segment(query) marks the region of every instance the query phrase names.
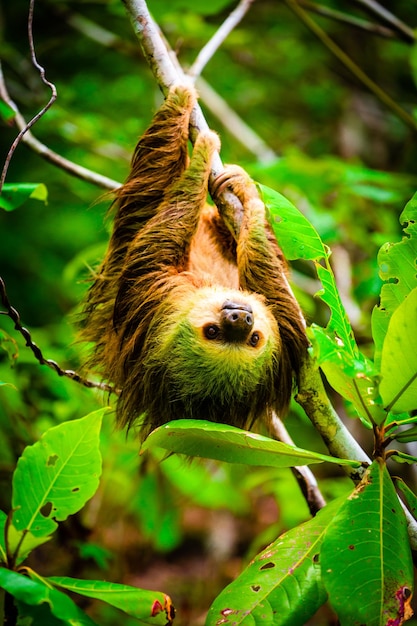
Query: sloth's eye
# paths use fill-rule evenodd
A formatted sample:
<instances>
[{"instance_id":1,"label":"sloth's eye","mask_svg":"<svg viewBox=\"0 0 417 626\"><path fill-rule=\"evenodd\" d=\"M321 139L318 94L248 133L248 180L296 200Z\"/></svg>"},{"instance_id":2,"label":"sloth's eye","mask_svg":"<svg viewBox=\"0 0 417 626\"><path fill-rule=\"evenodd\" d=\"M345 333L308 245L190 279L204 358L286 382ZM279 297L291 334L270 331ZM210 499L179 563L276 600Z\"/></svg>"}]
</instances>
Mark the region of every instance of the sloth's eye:
<instances>
[{"instance_id":1,"label":"sloth's eye","mask_svg":"<svg viewBox=\"0 0 417 626\"><path fill-rule=\"evenodd\" d=\"M219 327L213 324L209 325L204 328L204 334L207 339L214 339L218 336L220 331Z\"/></svg>"},{"instance_id":2,"label":"sloth's eye","mask_svg":"<svg viewBox=\"0 0 417 626\"><path fill-rule=\"evenodd\" d=\"M255 347L259 342L260 340L260 336L258 332L254 332L251 336L249 341L251 346Z\"/></svg>"}]
</instances>

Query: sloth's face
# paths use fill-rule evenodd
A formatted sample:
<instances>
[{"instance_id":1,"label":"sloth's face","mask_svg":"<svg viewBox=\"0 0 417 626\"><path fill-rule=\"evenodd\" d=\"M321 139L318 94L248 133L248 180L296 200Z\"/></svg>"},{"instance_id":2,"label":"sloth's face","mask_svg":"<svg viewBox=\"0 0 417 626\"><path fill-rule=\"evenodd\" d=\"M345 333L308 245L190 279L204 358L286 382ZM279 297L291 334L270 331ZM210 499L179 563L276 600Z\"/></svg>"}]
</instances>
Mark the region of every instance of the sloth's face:
<instances>
[{"instance_id":1,"label":"sloth's face","mask_svg":"<svg viewBox=\"0 0 417 626\"><path fill-rule=\"evenodd\" d=\"M203 343L210 343L214 351L217 345L218 349L235 348L248 348L248 353L252 350L254 358L270 341L277 346L279 342L279 334L276 321L266 306L262 297L255 294L215 287L199 289L196 293L196 301L187 314L188 321Z\"/></svg>"},{"instance_id":2,"label":"sloth's face","mask_svg":"<svg viewBox=\"0 0 417 626\"><path fill-rule=\"evenodd\" d=\"M204 287L195 291L193 297L184 302L178 303L177 318L159 344L158 355L159 362L164 361L164 369L175 388L177 397L189 396L218 398L222 402L243 397L256 392L258 387L269 381L280 357L281 343L277 322L261 297L255 294L216 287Z\"/></svg>"}]
</instances>

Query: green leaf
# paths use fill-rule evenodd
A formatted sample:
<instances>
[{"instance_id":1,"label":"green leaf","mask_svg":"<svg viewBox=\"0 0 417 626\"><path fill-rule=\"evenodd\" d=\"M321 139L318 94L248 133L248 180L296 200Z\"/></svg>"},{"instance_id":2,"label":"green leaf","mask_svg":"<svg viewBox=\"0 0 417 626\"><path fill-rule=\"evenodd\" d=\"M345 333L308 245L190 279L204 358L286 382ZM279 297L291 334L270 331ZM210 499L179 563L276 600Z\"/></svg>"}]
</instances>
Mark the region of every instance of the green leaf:
<instances>
[{"instance_id":1,"label":"green leaf","mask_svg":"<svg viewBox=\"0 0 417 626\"><path fill-rule=\"evenodd\" d=\"M42 201L46 204L48 195L46 186L41 183L18 183L14 184L8 183L10 184L4 184L0 197L0 207L6 211L11 211L19 207L30 198Z\"/></svg>"},{"instance_id":2,"label":"green leaf","mask_svg":"<svg viewBox=\"0 0 417 626\"><path fill-rule=\"evenodd\" d=\"M255 558L240 576L234 581L216 598L209 611L205 626L215 626L220 623L227 626L266 624L276 626L303 626L325 601L327 595L321 582L319 556L321 544L328 525L333 518L340 505L340 499L326 506L314 518L282 535Z\"/></svg>"},{"instance_id":3,"label":"green leaf","mask_svg":"<svg viewBox=\"0 0 417 626\"><path fill-rule=\"evenodd\" d=\"M0 587L4 589L19 601L27 605L38 606L46 603L54 616L70 626L95 626L95 623L80 609L75 604L68 596L59 591L44 584L41 579L33 580L15 572L4 568L0 568Z\"/></svg>"},{"instance_id":4,"label":"green leaf","mask_svg":"<svg viewBox=\"0 0 417 626\"><path fill-rule=\"evenodd\" d=\"M372 315L372 330L375 346L375 363L379 367L381 356L382 348L391 316L408 295L417 285L416 267L417 249L417 192L406 206L400 217L400 222L403 226L404 236L401 242L384 244L378 255L378 262L380 269L380 276L385 283L381 290L379 306L374 308Z\"/></svg>"},{"instance_id":5,"label":"green leaf","mask_svg":"<svg viewBox=\"0 0 417 626\"><path fill-rule=\"evenodd\" d=\"M46 536L36 537L30 532L16 530L12 523L8 528L7 539L10 552L13 556L18 549L17 557L14 564L18 565L22 563L28 556L32 550L50 540L51 536Z\"/></svg>"},{"instance_id":6,"label":"green leaf","mask_svg":"<svg viewBox=\"0 0 417 626\"><path fill-rule=\"evenodd\" d=\"M318 294L325 303L329 306L331 313L330 319L326 328L336 333L335 344L338 348L339 352L346 353L353 358L358 357L359 353L354 337L352 329L338 291L335 281L334 275L331 269L327 256L325 262L325 267L316 262L316 268L318 277L323 285L323 289Z\"/></svg>"},{"instance_id":7,"label":"green leaf","mask_svg":"<svg viewBox=\"0 0 417 626\"><path fill-rule=\"evenodd\" d=\"M341 508L328 528L321 551L321 561L323 582L329 594L329 599L339 618L341 626L384 626L389 623L401 624L404 618L410 617L409 602L413 585L413 569L406 520L384 461L376 460L370 467L360 484Z\"/></svg>"},{"instance_id":8,"label":"green leaf","mask_svg":"<svg viewBox=\"0 0 417 626\"><path fill-rule=\"evenodd\" d=\"M414 427L404 430L397 432L394 437L396 441L404 443L408 443L410 442L417 441L417 426L414 426Z\"/></svg>"},{"instance_id":9,"label":"green leaf","mask_svg":"<svg viewBox=\"0 0 417 626\"><path fill-rule=\"evenodd\" d=\"M360 353L354 357L347 351L340 351L339 343L334 334L312 323L308 331L314 350L314 355L318 364L322 369L328 382L340 395L353 404L359 416L367 427L372 427L372 420L380 424L386 417L386 413L378 403L378 386L375 380L373 364Z\"/></svg>"},{"instance_id":10,"label":"green leaf","mask_svg":"<svg viewBox=\"0 0 417 626\"><path fill-rule=\"evenodd\" d=\"M329 306L331 314L327 327L328 331L335 334L335 347L339 353L348 353L352 358L357 357L359 352L354 337L352 329L335 283L335 279L329 261L330 251L322 242L315 229L299 210L281 194L260 184L261 193L269 214L269 220L284 255L288 260L301 259L314 261L318 277L324 288L317 294Z\"/></svg>"},{"instance_id":11,"label":"green leaf","mask_svg":"<svg viewBox=\"0 0 417 626\"><path fill-rule=\"evenodd\" d=\"M165 625L173 610L171 599L167 595L160 592L140 589L126 585L100 581L94 581L80 580L68 577L50 577L45 579L53 584L78 594L103 601L140 620L140 624L161 625Z\"/></svg>"},{"instance_id":12,"label":"green leaf","mask_svg":"<svg viewBox=\"0 0 417 626\"><path fill-rule=\"evenodd\" d=\"M261 435L223 424L219 424L203 420L182 419L170 422L158 428L151 433L142 445L142 451L155 446L174 452L191 456L209 458L234 463L262 466L289 467L327 461L338 464L359 467L361 463L351 460L344 460L313 452L285 444Z\"/></svg>"},{"instance_id":13,"label":"green leaf","mask_svg":"<svg viewBox=\"0 0 417 626\"><path fill-rule=\"evenodd\" d=\"M390 457L391 459L396 461L399 463L407 463L411 465L417 463L417 457L400 451L395 451Z\"/></svg>"},{"instance_id":14,"label":"green leaf","mask_svg":"<svg viewBox=\"0 0 417 626\"><path fill-rule=\"evenodd\" d=\"M382 350L381 365L381 379L379 390L385 406L395 413L417 409L417 286L397 308L391 317Z\"/></svg>"},{"instance_id":15,"label":"green leaf","mask_svg":"<svg viewBox=\"0 0 417 626\"><path fill-rule=\"evenodd\" d=\"M322 242L317 232L307 219L289 200L279 193L272 189L263 185L258 185L261 191L262 197L266 207L269 212L269 221L286 259L290 260L303 259L315 261L324 258L328 255L328 251Z\"/></svg>"},{"instance_id":16,"label":"green leaf","mask_svg":"<svg viewBox=\"0 0 417 626\"><path fill-rule=\"evenodd\" d=\"M101 457L99 449L99 436L102 418L105 409L101 409L81 419L64 423L48 430L37 443L26 448L18 462L13 478L13 492L12 505L14 510L13 521L16 530L29 531L36 537L48 536L56 529L58 521L64 520L71 514L77 512L96 491L101 473Z\"/></svg>"}]
</instances>

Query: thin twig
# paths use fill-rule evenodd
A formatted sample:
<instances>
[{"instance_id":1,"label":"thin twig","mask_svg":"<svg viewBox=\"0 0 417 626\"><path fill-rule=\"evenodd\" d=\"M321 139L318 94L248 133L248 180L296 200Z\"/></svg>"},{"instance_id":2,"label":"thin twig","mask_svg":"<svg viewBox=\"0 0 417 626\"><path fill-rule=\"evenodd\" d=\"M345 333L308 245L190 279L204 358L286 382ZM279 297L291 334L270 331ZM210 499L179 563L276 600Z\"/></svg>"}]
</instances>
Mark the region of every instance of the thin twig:
<instances>
[{"instance_id":1,"label":"thin twig","mask_svg":"<svg viewBox=\"0 0 417 626\"><path fill-rule=\"evenodd\" d=\"M308 466L294 466L291 470L305 498L311 514L313 516L327 504L318 486L315 476ZM274 437L283 443L294 446L295 444L288 432L283 423L277 415L273 412L272 421L272 426Z\"/></svg>"},{"instance_id":2,"label":"thin twig","mask_svg":"<svg viewBox=\"0 0 417 626\"><path fill-rule=\"evenodd\" d=\"M293 11L333 54L337 58L349 69L356 78L360 81L401 120L414 131L417 131L417 123L411 115L409 114L400 106L355 63L327 34L302 8L296 0L285 0L286 3Z\"/></svg>"},{"instance_id":3,"label":"thin twig","mask_svg":"<svg viewBox=\"0 0 417 626\"><path fill-rule=\"evenodd\" d=\"M7 90L0 60L0 98L14 110L15 114L13 120L17 128L21 131L19 134L21 141L37 154L47 161L65 171L69 174L94 185L107 190L112 191L120 186L120 182L116 181L92 171L65 158L50 149L36 138L29 129L29 127L14 101L10 97Z\"/></svg>"},{"instance_id":4,"label":"thin twig","mask_svg":"<svg viewBox=\"0 0 417 626\"><path fill-rule=\"evenodd\" d=\"M30 0L28 23L28 34L31 57L33 65L38 69L42 82L51 89L51 96L48 102L25 126L19 133L12 144L6 157L2 172L0 179L0 194L3 187L12 156L25 133L38 121L53 104L57 97L57 93L55 85L45 78L45 69L38 63L34 46L33 33L33 20L34 4L35 0Z\"/></svg>"},{"instance_id":5,"label":"thin twig","mask_svg":"<svg viewBox=\"0 0 417 626\"><path fill-rule=\"evenodd\" d=\"M22 325L19 312L11 305L6 290L4 281L0 276L0 300L6 311L0 311L0 315L7 315L14 323L14 327L22 336L25 340L26 346L30 348L36 358L41 365L45 365L54 370L59 376L69 378L82 385L89 388L96 388L109 393L119 393L113 387L107 384L93 381L83 378L76 372L72 370L64 370L54 361L50 359L46 359L43 355L42 351L32 339L30 331Z\"/></svg>"},{"instance_id":6,"label":"thin twig","mask_svg":"<svg viewBox=\"0 0 417 626\"><path fill-rule=\"evenodd\" d=\"M375 0L355 0L356 3L362 5L368 12L378 16L381 19L387 23L393 28L406 40L410 42L415 42L415 35L412 29L392 13Z\"/></svg>"},{"instance_id":7,"label":"thin twig","mask_svg":"<svg viewBox=\"0 0 417 626\"><path fill-rule=\"evenodd\" d=\"M387 38L395 38L397 35L396 31L375 23L369 22L351 15L331 8L327 6L306 0L299 0L300 5L310 12L316 13L325 17L367 32L371 34Z\"/></svg>"},{"instance_id":8,"label":"thin twig","mask_svg":"<svg viewBox=\"0 0 417 626\"><path fill-rule=\"evenodd\" d=\"M236 27L246 14L254 0L241 0L237 6L218 29L213 36L200 51L195 60L187 72L188 76L195 78L201 74L203 69L211 59L228 36Z\"/></svg>"}]
</instances>

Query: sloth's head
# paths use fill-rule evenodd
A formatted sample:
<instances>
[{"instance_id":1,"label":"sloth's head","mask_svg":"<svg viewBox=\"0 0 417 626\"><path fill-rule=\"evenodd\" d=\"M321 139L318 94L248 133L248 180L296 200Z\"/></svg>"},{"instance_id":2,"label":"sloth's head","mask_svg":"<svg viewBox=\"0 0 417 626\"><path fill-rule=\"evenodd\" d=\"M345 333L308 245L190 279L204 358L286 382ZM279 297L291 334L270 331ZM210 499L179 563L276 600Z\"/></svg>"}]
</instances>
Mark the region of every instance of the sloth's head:
<instances>
[{"instance_id":1,"label":"sloth's head","mask_svg":"<svg viewBox=\"0 0 417 626\"><path fill-rule=\"evenodd\" d=\"M266 405L273 406L276 395L275 381L279 368L281 341L277 322L260 295L218 287L203 287L178 300L158 332L158 340L148 352L147 371L158 386L158 394L165 396L167 405L165 410L171 419L189 417L219 421L240 425L247 423L248 417L253 420L264 410Z\"/></svg>"}]
</instances>

